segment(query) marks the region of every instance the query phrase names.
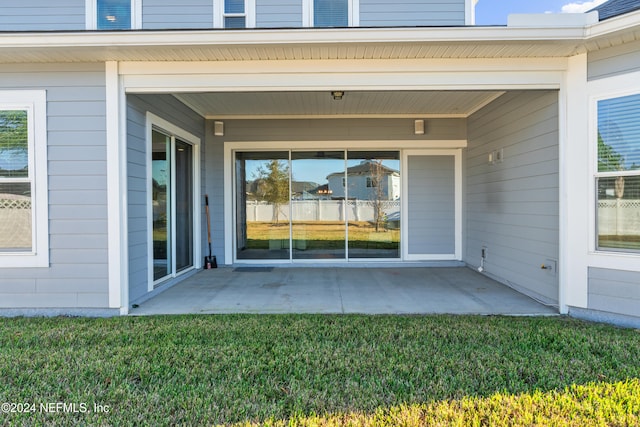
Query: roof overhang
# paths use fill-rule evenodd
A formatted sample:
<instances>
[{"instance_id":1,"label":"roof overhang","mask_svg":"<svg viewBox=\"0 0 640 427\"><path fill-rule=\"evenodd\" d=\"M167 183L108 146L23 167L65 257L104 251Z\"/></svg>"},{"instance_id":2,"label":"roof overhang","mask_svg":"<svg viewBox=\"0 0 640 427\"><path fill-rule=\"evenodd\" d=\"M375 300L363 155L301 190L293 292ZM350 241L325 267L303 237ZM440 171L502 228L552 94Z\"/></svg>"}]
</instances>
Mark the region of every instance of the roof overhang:
<instances>
[{"instance_id":1,"label":"roof overhang","mask_svg":"<svg viewBox=\"0 0 640 427\"><path fill-rule=\"evenodd\" d=\"M557 16L544 19L531 18L531 26L497 26L353 28L321 29L174 30L158 31L138 31L20 32L0 33L0 63L49 62L159 61L219 61L325 59L407 59L430 58L515 58L566 57L640 39L640 10L605 21L576 25L575 16L565 21L575 24L563 26Z\"/></svg>"}]
</instances>

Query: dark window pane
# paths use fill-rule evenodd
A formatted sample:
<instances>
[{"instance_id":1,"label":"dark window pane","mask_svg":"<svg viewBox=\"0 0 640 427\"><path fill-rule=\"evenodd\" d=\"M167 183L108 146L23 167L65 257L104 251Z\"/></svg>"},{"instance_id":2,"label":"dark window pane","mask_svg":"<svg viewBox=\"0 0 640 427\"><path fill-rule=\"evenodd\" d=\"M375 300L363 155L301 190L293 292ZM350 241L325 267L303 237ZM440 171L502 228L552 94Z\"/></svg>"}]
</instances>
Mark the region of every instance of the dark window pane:
<instances>
[{"instance_id":1,"label":"dark window pane","mask_svg":"<svg viewBox=\"0 0 640 427\"><path fill-rule=\"evenodd\" d=\"M225 13L244 13L245 11L245 4L244 0L225 0Z\"/></svg>"},{"instance_id":2,"label":"dark window pane","mask_svg":"<svg viewBox=\"0 0 640 427\"><path fill-rule=\"evenodd\" d=\"M97 0L97 14L98 12L97 23L98 29L102 30L121 29L131 29L131 0Z\"/></svg>"},{"instance_id":3,"label":"dark window pane","mask_svg":"<svg viewBox=\"0 0 640 427\"><path fill-rule=\"evenodd\" d=\"M245 28L245 17L226 17L225 20L225 28Z\"/></svg>"},{"instance_id":4,"label":"dark window pane","mask_svg":"<svg viewBox=\"0 0 640 427\"><path fill-rule=\"evenodd\" d=\"M0 110L0 178L5 178L28 177L28 139L27 112L22 110Z\"/></svg>"},{"instance_id":5,"label":"dark window pane","mask_svg":"<svg viewBox=\"0 0 640 427\"><path fill-rule=\"evenodd\" d=\"M314 0L314 27L348 27L348 4L347 0Z\"/></svg>"}]
</instances>

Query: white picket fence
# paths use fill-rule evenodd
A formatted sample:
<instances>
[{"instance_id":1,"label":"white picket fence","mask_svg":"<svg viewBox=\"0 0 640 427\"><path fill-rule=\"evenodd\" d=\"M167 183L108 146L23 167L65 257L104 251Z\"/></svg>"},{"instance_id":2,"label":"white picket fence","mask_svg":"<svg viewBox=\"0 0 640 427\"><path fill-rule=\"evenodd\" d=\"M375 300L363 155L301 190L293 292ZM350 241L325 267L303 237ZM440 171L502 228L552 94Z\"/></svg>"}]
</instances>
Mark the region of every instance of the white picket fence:
<instances>
[{"instance_id":1,"label":"white picket fence","mask_svg":"<svg viewBox=\"0 0 640 427\"><path fill-rule=\"evenodd\" d=\"M291 213L294 221L345 221L345 213L350 221L374 221L374 203L370 201L358 200L295 200L288 204L279 206L278 220L283 221L288 221ZM247 201L246 207L247 221L252 222L269 222L275 220L275 205L263 202ZM400 201L382 201L382 209L389 221L399 221Z\"/></svg>"}]
</instances>

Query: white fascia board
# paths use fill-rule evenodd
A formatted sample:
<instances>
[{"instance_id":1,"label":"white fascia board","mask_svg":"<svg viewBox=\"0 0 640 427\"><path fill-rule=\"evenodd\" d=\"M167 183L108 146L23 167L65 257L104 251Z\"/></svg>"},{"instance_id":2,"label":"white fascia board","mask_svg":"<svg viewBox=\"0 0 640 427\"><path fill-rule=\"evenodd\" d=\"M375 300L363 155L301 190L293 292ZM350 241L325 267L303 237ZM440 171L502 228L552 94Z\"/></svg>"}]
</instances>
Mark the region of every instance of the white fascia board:
<instances>
[{"instance_id":1,"label":"white fascia board","mask_svg":"<svg viewBox=\"0 0 640 427\"><path fill-rule=\"evenodd\" d=\"M610 18L604 21L596 23L585 28L585 37L587 41L591 39L623 31L636 31L640 26L640 10L632 12L616 17Z\"/></svg>"},{"instance_id":2,"label":"white fascia board","mask_svg":"<svg viewBox=\"0 0 640 427\"><path fill-rule=\"evenodd\" d=\"M434 27L432 28L359 28L337 29L295 29L222 31L218 30L202 31L168 31L90 32L7 34L0 35L0 47L5 48L56 47L109 47L190 46L264 45L323 44L394 43L458 42L471 43L484 41L507 42L517 41L580 40L584 38L584 28L518 28L496 27L456 27L446 28Z\"/></svg>"}]
</instances>

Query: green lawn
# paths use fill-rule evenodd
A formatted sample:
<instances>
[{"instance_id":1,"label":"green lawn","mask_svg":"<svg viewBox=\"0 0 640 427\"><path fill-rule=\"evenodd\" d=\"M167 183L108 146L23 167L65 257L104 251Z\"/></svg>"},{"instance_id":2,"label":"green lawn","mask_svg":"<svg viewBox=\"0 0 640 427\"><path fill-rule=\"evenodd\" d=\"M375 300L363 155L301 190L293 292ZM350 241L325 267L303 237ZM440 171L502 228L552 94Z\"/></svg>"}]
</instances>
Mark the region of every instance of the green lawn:
<instances>
[{"instance_id":1,"label":"green lawn","mask_svg":"<svg viewBox=\"0 0 640 427\"><path fill-rule=\"evenodd\" d=\"M213 425L217 424L322 425L462 425L602 425L627 426L640 425L640 332L562 318L525 318L454 316L228 315L95 319L73 318L31 319L0 319L0 403L35 404L25 413L0 413L0 425Z\"/></svg>"}]
</instances>

